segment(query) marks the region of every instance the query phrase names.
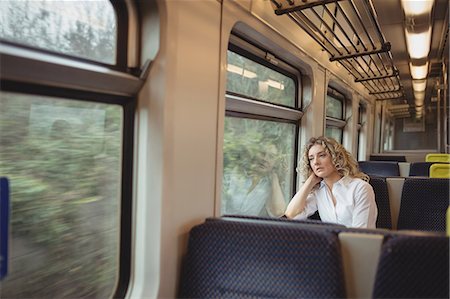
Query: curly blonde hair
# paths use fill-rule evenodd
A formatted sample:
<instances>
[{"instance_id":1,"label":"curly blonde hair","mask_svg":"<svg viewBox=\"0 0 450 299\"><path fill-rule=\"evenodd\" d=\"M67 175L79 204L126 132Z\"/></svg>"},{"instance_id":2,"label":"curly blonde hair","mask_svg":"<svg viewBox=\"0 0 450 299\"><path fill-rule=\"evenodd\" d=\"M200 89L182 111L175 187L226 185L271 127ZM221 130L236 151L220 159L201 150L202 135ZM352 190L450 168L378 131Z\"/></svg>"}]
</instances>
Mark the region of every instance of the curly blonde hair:
<instances>
[{"instance_id":1,"label":"curly blonde hair","mask_svg":"<svg viewBox=\"0 0 450 299\"><path fill-rule=\"evenodd\" d=\"M302 154L301 163L299 170L302 176L305 180L311 175L313 171L310 165L309 156L309 151L312 146L318 144L322 145L327 153L330 154L333 164L339 173L343 176L350 176L350 177L363 179L365 181L369 182L369 176L359 170L358 163L353 157L342 145L332 138L330 138L323 136L318 137L312 137L305 146Z\"/></svg>"}]
</instances>

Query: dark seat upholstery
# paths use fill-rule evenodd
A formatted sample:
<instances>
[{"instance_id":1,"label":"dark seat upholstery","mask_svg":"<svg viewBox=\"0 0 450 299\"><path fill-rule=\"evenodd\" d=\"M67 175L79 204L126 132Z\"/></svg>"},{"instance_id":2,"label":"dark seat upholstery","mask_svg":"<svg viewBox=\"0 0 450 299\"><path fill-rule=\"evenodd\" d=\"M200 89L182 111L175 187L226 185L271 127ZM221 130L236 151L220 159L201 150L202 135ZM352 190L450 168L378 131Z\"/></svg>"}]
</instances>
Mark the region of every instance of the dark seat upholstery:
<instances>
[{"instance_id":1,"label":"dark seat upholstery","mask_svg":"<svg viewBox=\"0 0 450 299\"><path fill-rule=\"evenodd\" d=\"M405 237L404 236L390 238L382 247L374 285L373 298L449 298L449 239L446 237Z\"/></svg>"},{"instance_id":2,"label":"dark seat upholstery","mask_svg":"<svg viewBox=\"0 0 450 299\"><path fill-rule=\"evenodd\" d=\"M403 187L398 222L398 229L441 231L445 231L446 211L449 205L449 187L450 179L430 178L406 178Z\"/></svg>"},{"instance_id":3,"label":"dark seat upholstery","mask_svg":"<svg viewBox=\"0 0 450 299\"><path fill-rule=\"evenodd\" d=\"M403 155L370 155L369 160L372 161L389 161L402 162L406 162L406 157Z\"/></svg>"},{"instance_id":4,"label":"dark seat upholstery","mask_svg":"<svg viewBox=\"0 0 450 299\"><path fill-rule=\"evenodd\" d=\"M370 176L380 176L385 177L396 176L400 176L400 174L399 167L397 162L381 161L360 161L358 162L360 170Z\"/></svg>"},{"instance_id":5,"label":"dark seat upholstery","mask_svg":"<svg viewBox=\"0 0 450 299\"><path fill-rule=\"evenodd\" d=\"M435 162L414 162L410 164L410 167L409 176L420 176L429 177L429 172L430 166Z\"/></svg>"},{"instance_id":6,"label":"dark seat upholstery","mask_svg":"<svg viewBox=\"0 0 450 299\"><path fill-rule=\"evenodd\" d=\"M310 298L345 298L345 287L339 242L336 234L319 229L305 229L303 224L279 221L247 221L219 220L206 222L193 228L190 233L187 255L183 266L180 284L180 296L191 298Z\"/></svg>"},{"instance_id":7,"label":"dark seat upholstery","mask_svg":"<svg viewBox=\"0 0 450 299\"><path fill-rule=\"evenodd\" d=\"M369 182L372 186L375 194L375 198L378 210L378 213L376 225L377 228L381 228L392 229L392 224L390 206L389 196L387 184L386 179L381 177L371 177Z\"/></svg>"}]
</instances>

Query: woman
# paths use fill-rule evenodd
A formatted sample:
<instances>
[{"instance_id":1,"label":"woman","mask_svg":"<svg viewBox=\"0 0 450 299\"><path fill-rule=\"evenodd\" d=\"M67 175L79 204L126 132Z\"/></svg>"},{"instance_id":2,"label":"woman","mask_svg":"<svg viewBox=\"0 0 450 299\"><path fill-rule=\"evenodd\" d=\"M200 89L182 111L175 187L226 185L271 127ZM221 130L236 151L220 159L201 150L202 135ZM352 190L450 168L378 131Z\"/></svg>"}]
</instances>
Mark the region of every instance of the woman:
<instances>
[{"instance_id":1,"label":"woman","mask_svg":"<svg viewBox=\"0 0 450 299\"><path fill-rule=\"evenodd\" d=\"M307 178L302 186L289 203L285 212L286 218L304 219L318 211L322 221L340 224L350 227L375 228L377 216L377 209L374 192L371 185L367 182L369 178L366 174L360 172L356 161L344 147L333 139L321 136L317 138L311 138L305 147L302 157L302 175Z\"/></svg>"}]
</instances>

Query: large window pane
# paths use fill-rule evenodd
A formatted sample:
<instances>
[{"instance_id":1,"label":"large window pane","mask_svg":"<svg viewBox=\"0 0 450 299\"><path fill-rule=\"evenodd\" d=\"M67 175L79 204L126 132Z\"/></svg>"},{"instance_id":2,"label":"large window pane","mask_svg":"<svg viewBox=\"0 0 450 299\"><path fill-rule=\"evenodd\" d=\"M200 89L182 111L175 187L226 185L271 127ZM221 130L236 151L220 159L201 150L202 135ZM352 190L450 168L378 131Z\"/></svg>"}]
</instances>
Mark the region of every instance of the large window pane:
<instances>
[{"instance_id":1,"label":"large window pane","mask_svg":"<svg viewBox=\"0 0 450 299\"><path fill-rule=\"evenodd\" d=\"M122 106L5 92L1 92L0 99L0 174L10 179L11 189L11 242L10 271L6 279L1 282L0 294L1 298L106 298L111 296L117 282L119 263L120 217L123 110Z\"/></svg>"},{"instance_id":2,"label":"large window pane","mask_svg":"<svg viewBox=\"0 0 450 299\"><path fill-rule=\"evenodd\" d=\"M287 106L295 108L296 87L293 79L285 75L265 66L251 60L238 54L228 50L227 81L227 91L239 94L248 97L268 102Z\"/></svg>"},{"instance_id":3,"label":"large window pane","mask_svg":"<svg viewBox=\"0 0 450 299\"><path fill-rule=\"evenodd\" d=\"M106 0L61 1L29 0L1 0L0 5L0 38L5 40L66 54L110 64L115 64L116 58L117 28L115 13L110 1Z\"/></svg>"},{"instance_id":4,"label":"large window pane","mask_svg":"<svg viewBox=\"0 0 450 299\"><path fill-rule=\"evenodd\" d=\"M276 216L273 207L283 205L283 212L293 190L295 138L296 126L293 124L251 119L231 117L226 117L225 122L224 145L224 168L221 213L260 216Z\"/></svg>"}]
</instances>

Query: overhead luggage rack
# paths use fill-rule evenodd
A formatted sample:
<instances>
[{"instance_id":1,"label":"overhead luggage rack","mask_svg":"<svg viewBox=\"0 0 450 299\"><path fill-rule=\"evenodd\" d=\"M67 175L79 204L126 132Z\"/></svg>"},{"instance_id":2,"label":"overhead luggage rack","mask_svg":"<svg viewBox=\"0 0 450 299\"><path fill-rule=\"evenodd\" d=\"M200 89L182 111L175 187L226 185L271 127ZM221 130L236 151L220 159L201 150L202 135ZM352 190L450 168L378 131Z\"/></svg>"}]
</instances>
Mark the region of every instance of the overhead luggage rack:
<instances>
[{"instance_id":1,"label":"overhead luggage rack","mask_svg":"<svg viewBox=\"0 0 450 299\"><path fill-rule=\"evenodd\" d=\"M385 41L376 17L376 13L370 0L270 0L276 15L287 15L296 24L306 32L326 51L330 54L330 61L337 61L353 76L355 81L360 83L378 100L405 99L404 91L400 82L399 73L393 62L390 43Z\"/></svg>"}]
</instances>

